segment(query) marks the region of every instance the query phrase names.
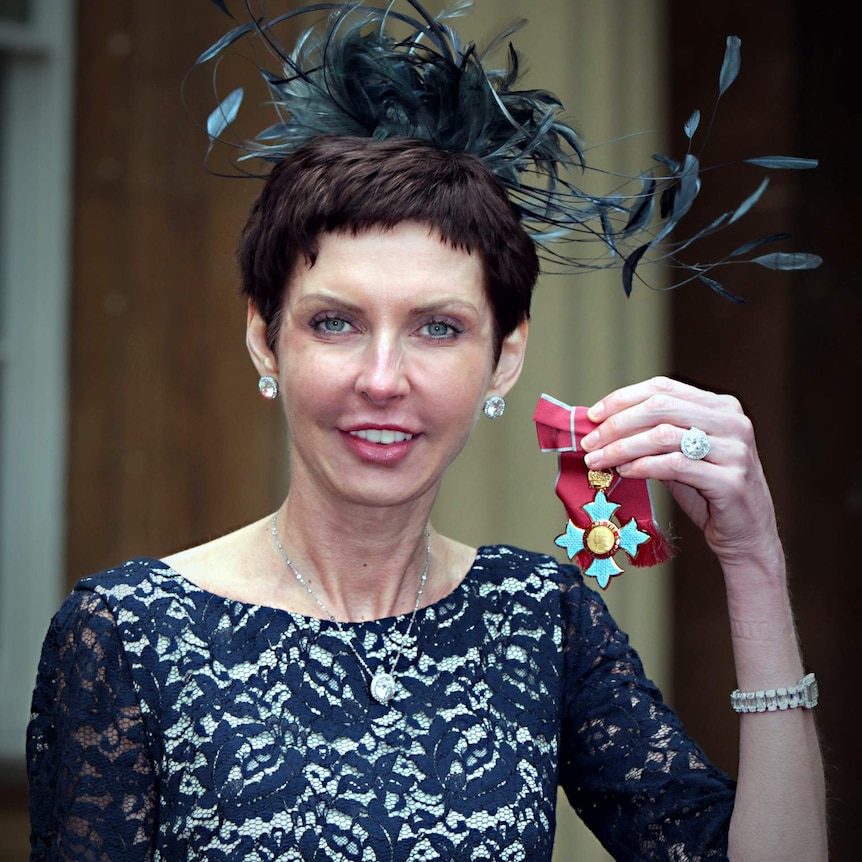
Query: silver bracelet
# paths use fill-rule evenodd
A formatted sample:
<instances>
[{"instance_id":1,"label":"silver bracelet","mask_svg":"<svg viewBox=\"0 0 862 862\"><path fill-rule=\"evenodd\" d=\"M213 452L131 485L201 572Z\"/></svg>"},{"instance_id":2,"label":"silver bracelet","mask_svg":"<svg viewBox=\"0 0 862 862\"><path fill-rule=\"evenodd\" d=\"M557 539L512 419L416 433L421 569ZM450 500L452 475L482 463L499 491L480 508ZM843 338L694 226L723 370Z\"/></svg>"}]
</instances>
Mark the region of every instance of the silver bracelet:
<instances>
[{"instance_id":1,"label":"silver bracelet","mask_svg":"<svg viewBox=\"0 0 862 862\"><path fill-rule=\"evenodd\" d=\"M818 686L814 673L808 673L797 685L773 689L744 692L737 689L731 693L731 706L737 713L756 713L797 708L811 709L817 705L819 696Z\"/></svg>"}]
</instances>

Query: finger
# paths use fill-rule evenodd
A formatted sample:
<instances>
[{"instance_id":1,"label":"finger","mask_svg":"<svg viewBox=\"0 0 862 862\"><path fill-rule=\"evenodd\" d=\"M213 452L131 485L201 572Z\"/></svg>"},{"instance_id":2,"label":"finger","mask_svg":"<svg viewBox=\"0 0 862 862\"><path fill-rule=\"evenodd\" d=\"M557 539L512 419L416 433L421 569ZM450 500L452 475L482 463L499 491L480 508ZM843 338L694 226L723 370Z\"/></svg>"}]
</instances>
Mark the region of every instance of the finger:
<instances>
[{"instance_id":1,"label":"finger","mask_svg":"<svg viewBox=\"0 0 862 862\"><path fill-rule=\"evenodd\" d=\"M724 455L722 459L728 463L716 463L710 460L690 460L677 451L665 454L646 455L618 465L615 470L622 478L652 479L679 486L688 486L722 509L733 500L736 504L743 503L743 508L748 508L766 486L760 464L746 452L740 457ZM736 441L735 445L741 453L745 448Z\"/></svg>"},{"instance_id":2,"label":"finger","mask_svg":"<svg viewBox=\"0 0 862 862\"><path fill-rule=\"evenodd\" d=\"M708 408L689 402L658 396L612 415L581 440L581 446L586 453L609 448L614 458L622 462L628 453L635 453L635 456L679 450L684 434L693 428L700 429L708 435L711 446L722 440L738 440L747 446L754 446L753 429L747 415L733 410Z\"/></svg>"},{"instance_id":3,"label":"finger","mask_svg":"<svg viewBox=\"0 0 862 862\"><path fill-rule=\"evenodd\" d=\"M640 459L658 455L677 455L681 458L687 458L682 451L682 442L688 430L669 423L663 423L651 428L616 439L587 453L585 457L585 464L592 469L608 469ZM744 456L744 445L739 441L719 435L707 435L709 450L703 458L685 460L706 460L716 464L726 464Z\"/></svg>"},{"instance_id":4,"label":"finger","mask_svg":"<svg viewBox=\"0 0 862 862\"><path fill-rule=\"evenodd\" d=\"M747 442L753 439L750 422L743 412L739 403L735 397L706 392L683 384L675 390L676 394L669 394L665 391L655 392L651 381L614 392L604 400L606 416L591 433L585 436L581 442L585 452L604 447L613 442L662 425L676 426L680 435L692 427L700 428L708 434L737 437ZM665 442L669 447L679 441L671 434ZM692 393L691 398L680 397Z\"/></svg>"},{"instance_id":5,"label":"finger","mask_svg":"<svg viewBox=\"0 0 862 862\"><path fill-rule=\"evenodd\" d=\"M662 398L684 401L693 405L724 410L731 412L743 412L737 399L731 396L712 392L663 376L657 376L644 381L617 389L589 408L588 416L592 422L601 423L611 416L651 399L661 402Z\"/></svg>"}]
</instances>

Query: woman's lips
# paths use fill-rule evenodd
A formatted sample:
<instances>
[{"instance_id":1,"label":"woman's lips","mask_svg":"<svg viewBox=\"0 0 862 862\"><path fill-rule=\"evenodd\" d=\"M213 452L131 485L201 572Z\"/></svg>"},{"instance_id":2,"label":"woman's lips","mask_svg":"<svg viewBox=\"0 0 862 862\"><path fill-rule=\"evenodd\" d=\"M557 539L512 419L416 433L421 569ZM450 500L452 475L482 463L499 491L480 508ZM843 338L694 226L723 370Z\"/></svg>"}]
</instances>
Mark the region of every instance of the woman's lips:
<instances>
[{"instance_id":1,"label":"woman's lips","mask_svg":"<svg viewBox=\"0 0 862 862\"><path fill-rule=\"evenodd\" d=\"M390 445L394 443L400 443L412 439L413 435L409 433L394 429L362 429L348 432L350 435L375 444Z\"/></svg>"},{"instance_id":2,"label":"woman's lips","mask_svg":"<svg viewBox=\"0 0 862 862\"><path fill-rule=\"evenodd\" d=\"M399 429L389 428L361 428L344 432L349 448L364 461L381 464L391 464L402 459L410 452L419 436Z\"/></svg>"}]
</instances>

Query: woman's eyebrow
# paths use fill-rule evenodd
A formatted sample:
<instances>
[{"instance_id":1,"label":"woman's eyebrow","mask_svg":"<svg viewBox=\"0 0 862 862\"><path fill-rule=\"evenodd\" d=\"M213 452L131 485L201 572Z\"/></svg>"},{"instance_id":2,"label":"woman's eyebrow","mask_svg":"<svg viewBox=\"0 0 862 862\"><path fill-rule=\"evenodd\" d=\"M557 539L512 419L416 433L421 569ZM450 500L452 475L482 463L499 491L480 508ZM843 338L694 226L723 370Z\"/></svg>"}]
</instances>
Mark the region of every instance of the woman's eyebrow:
<instances>
[{"instance_id":1,"label":"woman's eyebrow","mask_svg":"<svg viewBox=\"0 0 862 862\"><path fill-rule=\"evenodd\" d=\"M346 311L357 313L361 311L361 306L347 300L335 293L318 292L303 295L296 300L296 306L300 307L309 304L318 304L335 305Z\"/></svg>"},{"instance_id":2,"label":"woman's eyebrow","mask_svg":"<svg viewBox=\"0 0 862 862\"><path fill-rule=\"evenodd\" d=\"M446 298L411 308L412 313L417 314L440 312L452 312L460 310L464 310L478 314L478 308L472 303L459 298Z\"/></svg>"}]
</instances>

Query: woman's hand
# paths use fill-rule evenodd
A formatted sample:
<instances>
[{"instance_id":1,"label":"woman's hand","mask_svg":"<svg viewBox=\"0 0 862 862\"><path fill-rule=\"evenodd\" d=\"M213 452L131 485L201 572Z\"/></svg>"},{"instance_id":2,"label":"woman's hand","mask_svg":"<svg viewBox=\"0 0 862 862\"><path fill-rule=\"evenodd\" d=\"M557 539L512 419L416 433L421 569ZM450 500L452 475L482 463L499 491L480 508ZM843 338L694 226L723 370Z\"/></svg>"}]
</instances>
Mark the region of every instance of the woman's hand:
<instances>
[{"instance_id":1,"label":"woman's hand","mask_svg":"<svg viewBox=\"0 0 862 862\"><path fill-rule=\"evenodd\" d=\"M593 469L615 469L622 477L659 479L665 483L682 509L702 529L708 544L724 565L743 562L757 555L780 553L774 508L757 451L752 423L735 397L713 393L662 376L618 389L590 408L588 416L599 426L582 440L587 466ZM704 460L690 460L680 450L682 436L691 426L702 430L709 436L710 450Z\"/></svg>"}]
</instances>

